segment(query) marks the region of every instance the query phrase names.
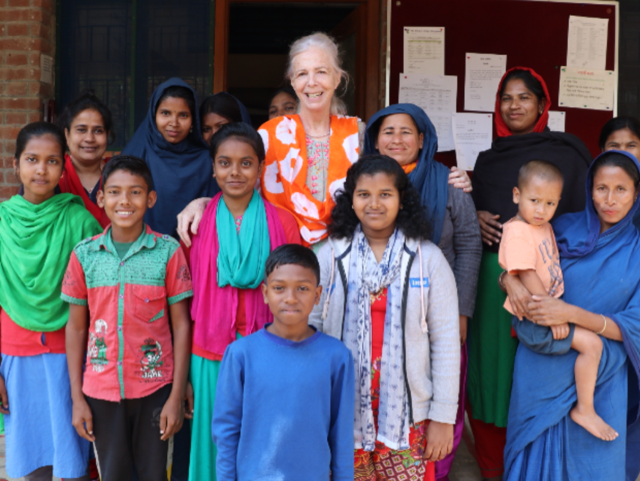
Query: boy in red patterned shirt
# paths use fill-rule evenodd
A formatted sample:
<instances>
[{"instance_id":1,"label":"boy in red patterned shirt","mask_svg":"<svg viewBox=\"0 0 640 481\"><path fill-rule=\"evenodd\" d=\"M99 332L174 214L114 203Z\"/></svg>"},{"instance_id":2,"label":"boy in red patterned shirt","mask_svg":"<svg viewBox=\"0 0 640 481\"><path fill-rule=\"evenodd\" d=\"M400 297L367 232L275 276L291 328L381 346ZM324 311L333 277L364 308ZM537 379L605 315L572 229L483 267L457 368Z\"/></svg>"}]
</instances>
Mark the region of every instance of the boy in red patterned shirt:
<instances>
[{"instance_id":1,"label":"boy in red patterned shirt","mask_svg":"<svg viewBox=\"0 0 640 481\"><path fill-rule=\"evenodd\" d=\"M63 281L62 299L71 304L66 332L66 343L73 404L73 424L81 436L95 443L102 481L118 481L131 478L135 469L141 479L166 481L167 440L180 429L184 416L183 402L188 374L191 336L187 302L192 295L191 277L182 249L173 238L153 232L143 221L145 211L156 203L156 193L153 189L151 174L144 160L125 155L115 157L104 167L102 188L98 195L98 205L103 207L112 224L102 233L75 246Z\"/></svg>"}]
</instances>

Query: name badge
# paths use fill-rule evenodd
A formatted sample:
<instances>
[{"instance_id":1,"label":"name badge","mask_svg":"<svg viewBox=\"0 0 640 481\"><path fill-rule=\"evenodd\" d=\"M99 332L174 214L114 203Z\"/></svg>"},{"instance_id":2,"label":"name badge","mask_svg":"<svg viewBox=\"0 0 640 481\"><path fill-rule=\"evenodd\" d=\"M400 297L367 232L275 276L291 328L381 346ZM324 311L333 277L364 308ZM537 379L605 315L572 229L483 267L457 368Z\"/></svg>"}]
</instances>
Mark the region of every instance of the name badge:
<instances>
[{"instance_id":1,"label":"name badge","mask_svg":"<svg viewBox=\"0 0 640 481\"><path fill-rule=\"evenodd\" d=\"M422 287L425 288L429 287L429 278L427 277L423 277L422 280L422 286L420 280L420 279L421 278L418 277L414 278L410 278L410 287L413 288L418 288Z\"/></svg>"}]
</instances>

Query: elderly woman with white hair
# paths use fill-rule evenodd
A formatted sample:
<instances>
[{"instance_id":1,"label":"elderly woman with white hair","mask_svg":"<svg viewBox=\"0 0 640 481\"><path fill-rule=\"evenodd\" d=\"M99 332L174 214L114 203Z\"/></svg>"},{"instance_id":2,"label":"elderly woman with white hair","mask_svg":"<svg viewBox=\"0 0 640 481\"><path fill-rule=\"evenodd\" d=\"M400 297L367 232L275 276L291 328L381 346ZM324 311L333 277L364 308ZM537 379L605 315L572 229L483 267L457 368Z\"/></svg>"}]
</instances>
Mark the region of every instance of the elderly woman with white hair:
<instances>
[{"instance_id":1,"label":"elderly woman with white hair","mask_svg":"<svg viewBox=\"0 0 640 481\"><path fill-rule=\"evenodd\" d=\"M343 186L348 168L358 159L365 126L358 118L346 116L346 108L336 92L342 80L348 80L348 75L342 68L337 45L332 38L323 33L315 33L298 39L291 46L286 74L299 100L297 114L274 118L262 125L259 130L264 142L266 157L261 183L261 193L271 203L292 213L297 220L304 245L313 247L316 253L327 237L327 226L334 203L334 193ZM203 213L209 199L204 198L193 201L178 217L178 233L186 245L191 246L190 234L196 234ZM451 172L450 181L457 187L468 189L470 185L468 177L464 171Z\"/></svg>"}]
</instances>

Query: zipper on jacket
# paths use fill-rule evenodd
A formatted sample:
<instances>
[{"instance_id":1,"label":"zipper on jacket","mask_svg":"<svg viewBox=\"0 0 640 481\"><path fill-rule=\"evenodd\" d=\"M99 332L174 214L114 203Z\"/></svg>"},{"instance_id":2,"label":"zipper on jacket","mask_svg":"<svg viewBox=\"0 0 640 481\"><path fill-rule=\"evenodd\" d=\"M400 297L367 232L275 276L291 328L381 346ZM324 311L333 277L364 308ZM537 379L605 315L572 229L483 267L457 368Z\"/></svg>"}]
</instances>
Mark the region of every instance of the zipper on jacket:
<instances>
[{"instance_id":1,"label":"zipper on jacket","mask_svg":"<svg viewBox=\"0 0 640 481\"><path fill-rule=\"evenodd\" d=\"M338 266L338 269L343 286L344 294L343 313L342 322L340 328L340 340L343 341L343 335L344 325L346 314L348 282L346 272L342 260L350 251L350 247L345 253L335 260Z\"/></svg>"},{"instance_id":2,"label":"zipper on jacket","mask_svg":"<svg viewBox=\"0 0 640 481\"><path fill-rule=\"evenodd\" d=\"M407 392L409 408L409 419L410 425L415 425L413 417L412 398L408 381L407 370L406 341L406 334L405 330L406 320L406 315L410 277L410 271L415 257L415 253L413 253L408 261L407 276L403 287L402 306L401 310L402 322L402 345L404 362L403 363L403 369L406 393Z\"/></svg>"}]
</instances>

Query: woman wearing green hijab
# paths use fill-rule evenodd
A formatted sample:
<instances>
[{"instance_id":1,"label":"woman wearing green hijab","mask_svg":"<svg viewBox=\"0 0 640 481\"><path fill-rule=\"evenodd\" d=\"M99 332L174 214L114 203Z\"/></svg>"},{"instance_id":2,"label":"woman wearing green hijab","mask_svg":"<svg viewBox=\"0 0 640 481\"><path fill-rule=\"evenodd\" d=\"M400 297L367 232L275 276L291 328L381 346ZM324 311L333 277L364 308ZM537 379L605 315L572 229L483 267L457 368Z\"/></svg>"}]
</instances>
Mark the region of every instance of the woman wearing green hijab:
<instances>
[{"instance_id":1,"label":"woman wearing green hijab","mask_svg":"<svg viewBox=\"0 0 640 481\"><path fill-rule=\"evenodd\" d=\"M0 204L0 350L2 357L0 368L0 410L5 416L6 446L6 468L10 477L31 480L52 479L53 475L70 480L88 480L87 472L89 443L78 436L71 422L72 408L70 387L65 350L65 327L68 317L68 305L60 299L64 273L72 250L78 242L101 231L99 224L85 208L81 199L71 194L54 194L64 168L65 141L63 132L53 124L38 122L25 126L17 136L14 167L24 187L24 193Z\"/></svg>"}]
</instances>

